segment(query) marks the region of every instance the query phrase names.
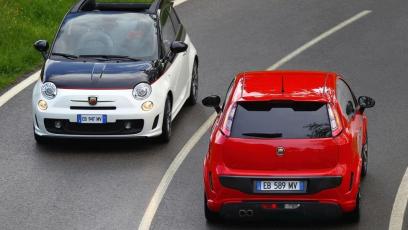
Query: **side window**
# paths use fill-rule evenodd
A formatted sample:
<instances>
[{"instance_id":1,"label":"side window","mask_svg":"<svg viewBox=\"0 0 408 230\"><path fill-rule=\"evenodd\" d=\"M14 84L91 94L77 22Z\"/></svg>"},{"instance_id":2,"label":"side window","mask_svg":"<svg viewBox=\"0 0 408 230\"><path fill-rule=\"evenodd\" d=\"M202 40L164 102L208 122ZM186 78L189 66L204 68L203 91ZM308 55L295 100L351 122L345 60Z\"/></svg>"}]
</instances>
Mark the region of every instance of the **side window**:
<instances>
[{"instance_id":1,"label":"side window","mask_svg":"<svg viewBox=\"0 0 408 230\"><path fill-rule=\"evenodd\" d=\"M165 53L167 54L170 50L171 43L175 40L176 34L174 28L172 24L171 18L168 9L166 9L162 11L160 19L161 31L162 39Z\"/></svg>"},{"instance_id":2,"label":"side window","mask_svg":"<svg viewBox=\"0 0 408 230\"><path fill-rule=\"evenodd\" d=\"M343 80L339 79L337 81L337 91L336 96L338 101L339 101L343 114L350 120L356 109L356 100L352 92L348 86Z\"/></svg>"},{"instance_id":3,"label":"side window","mask_svg":"<svg viewBox=\"0 0 408 230\"><path fill-rule=\"evenodd\" d=\"M173 7L171 7L170 10L170 16L173 23L174 29L176 31L176 35L180 29L181 23Z\"/></svg>"}]
</instances>

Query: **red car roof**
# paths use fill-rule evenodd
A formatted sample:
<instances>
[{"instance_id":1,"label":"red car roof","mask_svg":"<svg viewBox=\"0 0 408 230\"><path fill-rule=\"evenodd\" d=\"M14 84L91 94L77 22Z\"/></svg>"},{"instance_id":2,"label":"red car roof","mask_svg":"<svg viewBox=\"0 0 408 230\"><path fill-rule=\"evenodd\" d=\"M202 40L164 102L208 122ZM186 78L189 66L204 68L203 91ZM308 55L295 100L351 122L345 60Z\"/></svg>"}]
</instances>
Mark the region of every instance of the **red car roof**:
<instances>
[{"instance_id":1,"label":"red car roof","mask_svg":"<svg viewBox=\"0 0 408 230\"><path fill-rule=\"evenodd\" d=\"M330 72L302 71L259 71L255 72L245 72L238 75L236 80L241 86L242 91L240 101L281 100L317 101L322 101L327 102L331 100L335 87L337 74Z\"/></svg>"}]
</instances>

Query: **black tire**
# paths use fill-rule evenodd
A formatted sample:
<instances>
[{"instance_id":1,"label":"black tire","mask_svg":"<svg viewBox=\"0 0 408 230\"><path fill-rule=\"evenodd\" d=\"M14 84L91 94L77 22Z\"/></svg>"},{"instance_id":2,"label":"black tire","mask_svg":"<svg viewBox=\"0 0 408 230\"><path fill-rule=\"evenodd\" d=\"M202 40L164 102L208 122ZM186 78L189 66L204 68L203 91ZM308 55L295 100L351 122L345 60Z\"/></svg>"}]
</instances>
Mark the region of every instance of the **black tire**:
<instances>
[{"instance_id":1,"label":"black tire","mask_svg":"<svg viewBox=\"0 0 408 230\"><path fill-rule=\"evenodd\" d=\"M363 178L367 175L368 171L368 143L367 143L363 145L362 154L362 164L361 177Z\"/></svg>"},{"instance_id":2,"label":"black tire","mask_svg":"<svg viewBox=\"0 0 408 230\"><path fill-rule=\"evenodd\" d=\"M165 104L165 106L163 116L162 129L162 133L159 138L161 142L169 142L171 137L171 132L172 114L172 103L170 97L167 97Z\"/></svg>"},{"instance_id":3,"label":"black tire","mask_svg":"<svg viewBox=\"0 0 408 230\"><path fill-rule=\"evenodd\" d=\"M355 209L351 212L345 213L345 217L347 221L348 222L355 223L359 222L360 218L360 203L361 195L360 190L357 195L356 201L356 205Z\"/></svg>"},{"instance_id":4,"label":"black tire","mask_svg":"<svg viewBox=\"0 0 408 230\"><path fill-rule=\"evenodd\" d=\"M190 95L188 99L187 100L187 105L189 105L191 106L196 104L197 103L198 93L199 80L198 73L198 65L197 61L195 61L193 67L193 69L191 79L190 91Z\"/></svg>"},{"instance_id":5,"label":"black tire","mask_svg":"<svg viewBox=\"0 0 408 230\"><path fill-rule=\"evenodd\" d=\"M207 205L207 199L205 195L204 196L204 207L205 217L207 221L207 222L211 223L215 223L220 222L221 219L218 213L210 210Z\"/></svg>"}]
</instances>

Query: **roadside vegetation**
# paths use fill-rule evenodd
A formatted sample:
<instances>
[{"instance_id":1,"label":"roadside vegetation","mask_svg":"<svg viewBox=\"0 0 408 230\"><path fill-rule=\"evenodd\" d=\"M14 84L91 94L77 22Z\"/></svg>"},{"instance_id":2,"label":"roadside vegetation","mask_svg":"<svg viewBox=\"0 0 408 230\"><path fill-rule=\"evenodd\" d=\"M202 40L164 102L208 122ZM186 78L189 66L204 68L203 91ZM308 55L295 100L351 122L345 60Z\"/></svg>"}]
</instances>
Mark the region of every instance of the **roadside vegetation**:
<instances>
[{"instance_id":1,"label":"roadside vegetation","mask_svg":"<svg viewBox=\"0 0 408 230\"><path fill-rule=\"evenodd\" d=\"M45 39L51 42L61 21L68 10L78 0L0 0L0 90L15 82L17 78L25 74L33 71L39 68L43 60L40 54L34 50L32 45L36 40ZM101 0L105 2L149 2L152 0Z\"/></svg>"}]
</instances>

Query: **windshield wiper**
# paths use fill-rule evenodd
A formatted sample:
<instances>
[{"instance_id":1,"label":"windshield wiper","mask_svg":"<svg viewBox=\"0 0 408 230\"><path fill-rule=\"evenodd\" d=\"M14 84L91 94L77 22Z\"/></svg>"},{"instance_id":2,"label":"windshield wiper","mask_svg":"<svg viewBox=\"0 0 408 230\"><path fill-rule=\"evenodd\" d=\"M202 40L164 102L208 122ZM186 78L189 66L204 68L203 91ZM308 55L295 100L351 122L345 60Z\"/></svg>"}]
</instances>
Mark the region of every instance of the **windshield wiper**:
<instances>
[{"instance_id":1,"label":"windshield wiper","mask_svg":"<svg viewBox=\"0 0 408 230\"><path fill-rule=\"evenodd\" d=\"M282 137L282 133L244 133L241 135L246 136L256 137L269 138L278 138Z\"/></svg>"},{"instance_id":2,"label":"windshield wiper","mask_svg":"<svg viewBox=\"0 0 408 230\"><path fill-rule=\"evenodd\" d=\"M131 57L127 56L117 55L81 55L78 57L91 58L102 58L108 60L117 59L126 60L137 61L141 61L141 59Z\"/></svg>"},{"instance_id":3,"label":"windshield wiper","mask_svg":"<svg viewBox=\"0 0 408 230\"><path fill-rule=\"evenodd\" d=\"M52 55L66 57L64 58L73 59L77 59L78 57L78 56L70 54L62 53L52 53Z\"/></svg>"}]
</instances>

